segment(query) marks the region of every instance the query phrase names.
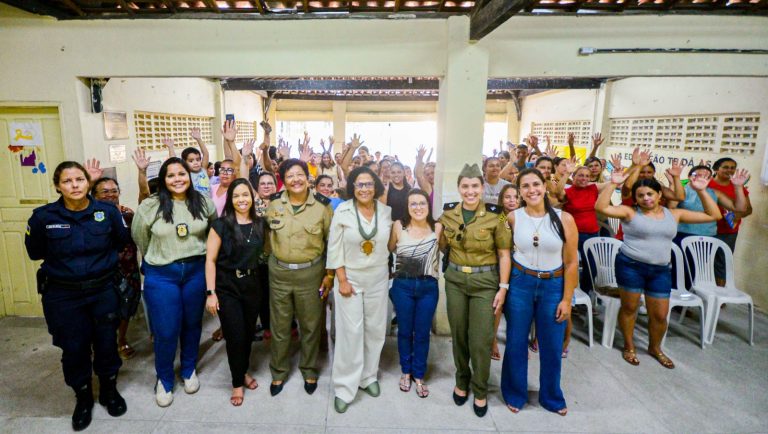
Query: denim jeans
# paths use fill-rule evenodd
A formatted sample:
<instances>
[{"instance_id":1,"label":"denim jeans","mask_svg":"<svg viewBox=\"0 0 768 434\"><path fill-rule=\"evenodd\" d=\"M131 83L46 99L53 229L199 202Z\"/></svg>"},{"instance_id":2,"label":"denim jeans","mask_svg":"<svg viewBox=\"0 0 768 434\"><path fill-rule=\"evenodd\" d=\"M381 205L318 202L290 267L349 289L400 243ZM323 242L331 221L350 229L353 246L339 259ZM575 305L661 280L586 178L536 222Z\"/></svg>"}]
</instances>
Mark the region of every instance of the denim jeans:
<instances>
[{"instance_id":1,"label":"denim jeans","mask_svg":"<svg viewBox=\"0 0 768 434\"><path fill-rule=\"evenodd\" d=\"M438 285L437 280L431 277L421 279L395 278L390 293L398 320L398 347L402 374L411 374L414 378L423 379L425 375L429 348L431 327L438 300Z\"/></svg>"},{"instance_id":2,"label":"denim jeans","mask_svg":"<svg viewBox=\"0 0 768 434\"><path fill-rule=\"evenodd\" d=\"M173 365L178 342L181 346L180 359L182 378L190 378L196 366L202 329L202 320L206 297L205 292L204 256L198 260L182 263L175 262L164 266L154 266L144 262L143 269L145 275L144 296L149 313L154 340L155 366L157 376L161 381L166 391L172 391L175 378Z\"/></svg>"},{"instance_id":3,"label":"denim jeans","mask_svg":"<svg viewBox=\"0 0 768 434\"><path fill-rule=\"evenodd\" d=\"M540 356L539 403L548 411L557 411L567 407L560 387L561 365L561 355L566 322L556 322L556 312L563 295L563 278L541 279L528 275L514 267L505 306L505 313L507 324L507 342L503 362L501 380L501 389L504 400L508 405L521 409L526 402L528 395L527 379L528 361L528 336L532 317L535 321Z\"/></svg>"},{"instance_id":4,"label":"denim jeans","mask_svg":"<svg viewBox=\"0 0 768 434\"><path fill-rule=\"evenodd\" d=\"M578 237L578 250L581 260L581 270L579 283L582 290L588 293L592 290L592 280L590 274L590 270L596 270L596 266L593 255L587 255L587 254L583 246L587 240L600 236L599 232L593 233L585 233L579 232ZM585 262L589 260L589 264Z\"/></svg>"}]
</instances>

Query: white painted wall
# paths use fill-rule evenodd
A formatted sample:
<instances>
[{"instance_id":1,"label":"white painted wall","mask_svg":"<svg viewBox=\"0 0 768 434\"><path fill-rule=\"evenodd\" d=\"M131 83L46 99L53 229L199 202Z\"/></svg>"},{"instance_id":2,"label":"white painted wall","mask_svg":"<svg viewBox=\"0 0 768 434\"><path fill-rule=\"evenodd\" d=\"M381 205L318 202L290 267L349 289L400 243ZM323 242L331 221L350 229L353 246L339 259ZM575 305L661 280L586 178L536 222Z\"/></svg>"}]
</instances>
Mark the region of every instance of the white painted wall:
<instances>
[{"instance_id":1,"label":"white painted wall","mask_svg":"<svg viewBox=\"0 0 768 434\"><path fill-rule=\"evenodd\" d=\"M768 188L760 184L759 177L768 139L768 78L722 77L660 77L656 78L631 78L615 81L606 96L607 111L606 130L611 118L703 114L759 112L761 117L758 133L758 148L753 156L726 155L735 159L741 167L748 169L753 176L748 185L754 212L742 224L735 254L736 280L738 286L751 294L757 304L764 308L768 305L768 294L765 290L765 282L768 275L768 256L761 254L768 243ZM525 98L521 127L521 138L530 130L530 122L576 119L593 119L593 107L597 97L594 91L579 91L570 90L548 92ZM662 151L656 155L665 157L664 163L656 164L658 174L669 166L669 157L684 158L697 162L701 159L713 161L727 154L717 155L703 153ZM617 152L629 152L627 148L608 146L609 136L601 155L605 156Z\"/></svg>"}]
</instances>

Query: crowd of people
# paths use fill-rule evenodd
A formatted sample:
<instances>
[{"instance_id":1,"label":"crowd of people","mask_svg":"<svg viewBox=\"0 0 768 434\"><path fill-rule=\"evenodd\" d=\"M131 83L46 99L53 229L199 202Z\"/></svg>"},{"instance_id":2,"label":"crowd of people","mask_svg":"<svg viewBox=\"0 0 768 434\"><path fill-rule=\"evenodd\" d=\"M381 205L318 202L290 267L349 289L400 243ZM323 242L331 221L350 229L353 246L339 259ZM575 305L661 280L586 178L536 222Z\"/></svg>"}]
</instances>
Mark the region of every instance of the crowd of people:
<instances>
[{"instance_id":1,"label":"crowd of people","mask_svg":"<svg viewBox=\"0 0 768 434\"><path fill-rule=\"evenodd\" d=\"M99 377L99 401L113 417L124 414L128 406L116 388L121 360L135 355L125 333L143 295L151 331L156 372L155 401L161 408L173 404L177 347L184 392L191 394L200 390L197 366L204 312L219 318L221 326L212 339L225 339L232 386L230 404L241 406L246 391L259 387L249 368L252 343L260 328L270 344L270 395L278 395L291 377L290 342L298 334L300 349L298 365L308 395L317 390L319 353L329 347L325 318L331 296L335 328L332 378L335 411L345 413L360 389L374 398L380 394L378 371L387 328L389 299L394 304L401 375L398 389L426 398L431 394L426 382L431 329L438 299L438 278L443 275L455 370L454 404L462 406L472 393L474 414L486 415L491 361L502 359L496 335L502 315L506 318L506 342L501 371L501 394L510 411L518 413L528 401L528 362L531 351L540 353L539 402L545 409L565 416L568 410L560 382L562 360L568 356L574 288L593 291L587 260L584 242L600 235L606 218L619 218L624 242L615 264L621 299L619 322L624 338L623 358L632 365L639 364L633 340L634 319L643 293L649 316L649 354L667 369L675 365L661 350L671 288L670 245L689 235L718 236L734 249L740 220L752 213L745 184L749 175L729 158L691 168L687 181L681 181L682 166L675 162L665 173L669 186L657 181L651 153L636 148L626 169L619 155L610 156L610 166L595 156L604 139L596 133L590 155L583 163L576 155L573 136L568 136L569 155L561 155L548 141L543 152L535 135L464 167L455 182L461 201L444 204L440 217L433 216L435 165L425 147L418 148L413 169L392 156L370 151L356 134L333 155L334 137L315 153L307 135L299 142L298 158L291 158L291 146L280 138L278 147L269 147L271 127L263 122L264 140L257 148L253 139L237 147L235 122L223 125L224 159L213 164L197 129L189 131L200 147L185 148L178 158L172 140L163 140L169 152L154 180L146 177L150 159L140 148L132 155L139 172L139 206L135 212L120 204L120 187L116 179L105 178L98 160L61 162L52 175L60 200L34 210L27 229L26 246L30 258L43 260L37 279L52 343L61 348L64 379L77 395L71 426L80 431L89 425L93 406L92 373ZM724 280L724 265L719 258L716 275ZM611 196L621 190L621 204L613 205Z\"/></svg>"}]
</instances>

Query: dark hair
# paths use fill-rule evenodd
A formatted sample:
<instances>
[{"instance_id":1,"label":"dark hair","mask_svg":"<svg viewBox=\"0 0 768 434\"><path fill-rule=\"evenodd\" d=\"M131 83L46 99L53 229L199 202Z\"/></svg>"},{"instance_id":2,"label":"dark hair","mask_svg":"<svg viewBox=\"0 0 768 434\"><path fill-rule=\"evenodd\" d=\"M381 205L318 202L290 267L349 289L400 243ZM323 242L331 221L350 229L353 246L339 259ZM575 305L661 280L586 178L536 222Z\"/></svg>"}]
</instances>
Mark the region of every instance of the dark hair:
<instances>
[{"instance_id":1,"label":"dark hair","mask_svg":"<svg viewBox=\"0 0 768 434\"><path fill-rule=\"evenodd\" d=\"M330 152L326 151L321 154L321 158L320 165L323 168L331 168L335 167L335 164L334 157ZM330 165L326 166L323 165L322 158L322 157L326 155L328 155L328 156L330 160Z\"/></svg>"},{"instance_id":2,"label":"dark hair","mask_svg":"<svg viewBox=\"0 0 768 434\"><path fill-rule=\"evenodd\" d=\"M632 186L631 191L631 196L632 200L636 202L636 193L639 188L643 187L647 187L652 189L661 195L662 189L661 183L654 178L650 178L646 179L637 180Z\"/></svg>"},{"instance_id":3,"label":"dark hair","mask_svg":"<svg viewBox=\"0 0 768 434\"><path fill-rule=\"evenodd\" d=\"M271 172L267 171L263 171L258 174L256 178L257 184L260 183L260 179L265 176L268 176L272 178L275 184L276 187L277 185L277 181L276 176ZM258 189L258 185L252 187Z\"/></svg>"},{"instance_id":4,"label":"dark hair","mask_svg":"<svg viewBox=\"0 0 768 434\"><path fill-rule=\"evenodd\" d=\"M553 164L552 165L554 170L555 165L553 159L547 156L540 156L536 161L534 165L534 167L538 167L538 165L542 162L548 161Z\"/></svg>"},{"instance_id":5,"label":"dark hair","mask_svg":"<svg viewBox=\"0 0 768 434\"><path fill-rule=\"evenodd\" d=\"M155 194L158 192L159 178L155 177L147 181L147 183L149 190L151 196L151 194Z\"/></svg>"},{"instance_id":6,"label":"dark hair","mask_svg":"<svg viewBox=\"0 0 768 434\"><path fill-rule=\"evenodd\" d=\"M652 168L654 172L656 172L656 168L654 164L651 162L649 162L646 166L650 167Z\"/></svg>"},{"instance_id":7,"label":"dark hair","mask_svg":"<svg viewBox=\"0 0 768 434\"><path fill-rule=\"evenodd\" d=\"M295 166L299 166L302 170L307 178L309 178L309 172L307 164L303 161L295 158L291 158L286 160L281 163L278 169L279 175L283 182L286 180L285 175L288 170Z\"/></svg>"},{"instance_id":8,"label":"dark hair","mask_svg":"<svg viewBox=\"0 0 768 434\"><path fill-rule=\"evenodd\" d=\"M361 164L365 167L369 167L373 165L378 165L376 166L380 168L380 166L377 161L373 160L368 160L370 161L366 161Z\"/></svg>"},{"instance_id":9,"label":"dark hair","mask_svg":"<svg viewBox=\"0 0 768 434\"><path fill-rule=\"evenodd\" d=\"M503 210L503 198L506 193L508 189L514 189L519 199L519 190L517 186L517 185L511 183L503 186L499 194L498 201L497 205L500 206Z\"/></svg>"},{"instance_id":10,"label":"dark hair","mask_svg":"<svg viewBox=\"0 0 768 434\"><path fill-rule=\"evenodd\" d=\"M407 200L411 195L415 195L422 196L426 200L427 204L428 212L426 220L431 229L434 231L435 225L435 221L432 215L432 210L430 204L429 196L426 192L422 190L417 188L412 188L408 193L406 199L406 207L409 208ZM406 212L402 219L402 224L403 228L407 228L411 222L411 217L409 212Z\"/></svg>"},{"instance_id":11,"label":"dark hair","mask_svg":"<svg viewBox=\"0 0 768 434\"><path fill-rule=\"evenodd\" d=\"M348 199L347 194L347 192L345 188L337 188L334 190L339 198L343 200L347 200Z\"/></svg>"},{"instance_id":12,"label":"dark hair","mask_svg":"<svg viewBox=\"0 0 768 434\"><path fill-rule=\"evenodd\" d=\"M404 171L405 171L405 167L401 162L397 161L391 161L390 167L390 171L393 167L398 166Z\"/></svg>"},{"instance_id":13,"label":"dark hair","mask_svg":"<svg viewBox=\"0 0 768 434\"><path fill-rule=\"evenodd\" d=\"M60 181L61 174L64 170L73 168L78 169L83 172L84 176L90 185L91 181L90 176L85 168L79 163L75 161L64 161L59 164L54 171L53 176L53 183L56 188L56 191L61 194L61 191L57 188Z\"/></svg>"},{"instance_id":14,"label":"dark hair","mask_svg":"<svg viewBox=\"0 0 768 434\"><path fill-rule=\"evenodd\" d=\"M588 166L589 164L593 162L598 162L602 168L603 166L603 165L602 161L598 158L594 156L590 157L585 160L584 166Z\"/></svg>"},{"instance_id":15,"label":"dark hair","mask_svg":"<svg viewBox=\"0 0 768 434\"><path fill-rule=\"evenodd\" d=\"M554 165L552 166L556 168L562 161L567 160L567 158L561 157L554 157L552 160L553 164Z\"/></svg>"},{"instance_id":16,"label":"dark hair","mask_svg":"<svg viewBox=\"0 0 768 434\"><path fill-rule=\"evenodd\" d=\"M173 223L173 199L165 181L169 166L173 164L178 164L182 166L187 173L189 180L189 186L186 192L186 205L188 210L194 219L206 220L205 209L205 200L202 194L193 188L191 177L191 172L186 162L178 157L170 157L162 165L159 171L158 178L158 190L157 192L159 204L157 215L162 214L163 220L167 223Z\"/></svg>"},{"instance_id":17,"label":"dark hair","mask_svg":"<svg viewBox=\"0 0 768 434\"><path fill-rule=\"evenodd\" d=\"M368 147L363 145L358 148L358 155L360 150L364 150L366 153L370 154L370 151Z\"/></svg>"},{"instance_id":18,"label":"dark hair","mask_svg":"<svg viewBox=\"0 0 768 434\"><path fill-rule=\"evenodd\" d=\"M207 167L205 168L209 168L213 166L214 166L212 162L209 161Z\"/></svg>"},{"instance_id":19,"label":"dark hair","mask_svg":"<svg viewBox=\"0 0 768 434\"><path fill-rule=\"evenodd\" d=\"M181 158L186 162L187 161L187 157L191 154L196 154L200 156L201 156L201 152L197 149L193 147L188 147L183 150L181 154Z\"/></svg>"},{"instance_id":20,"label":"dark hair","mask_svg":"<svg viewBox=\"0 0 768 434\"><path fill-rule=\"evenodd\" d=\"M553 227L563 242L566 242L565 231L561 220L552 206L549 201L546 191L543 197L545 209L549 216ZM538 177L545 186L546 182L542 173L538 170L534 168L527 168L519 172L516 181L516 185L519 191L522 178L527 175L532 174ZM521 198L520 202L522 206L527 206L524 199Z\"/></svg>"},{"instance_id":21,"label":"dark hair","mask_svg":"<svg viewBox=\"0 0 768 434\"><path fill-rule=\"evenodd\" d=\"M277 148L274 146L269 146L268 151L269 158L272 160L276 160L278 156Z\"/></svg>"},{"instance_id":22,"label":"dark hair","mask_svg":"<svg viewBox=\"0 0 768 434\"><path fill-rule=\"evenodd\" d=\"M500 161L498 157L494 156L490 156L492 157L488 157L483 161L482 166L482 170L485 171L489 162L493 160Z\"/></svg>"},{"instance_id":23,"label":"dark hair","mask_svg":"<svg viewBox=\"0 0 768 434\"><path fill-rule=\"evenodd\" d=\"M735 164L739 164L732 158L728 157L724 157L715 161L712 166L712 170L715 171L719 170L722 164L726 163L727 162L731 162Z\"/></svg>"},{"instance_id":24,"label":"dark hair","mask_svg":"<svg viewBox=\"0 0 768 434\"><path fill-rule=\"evenodd\" d=\"M240 246L244 244L245 239L241 230L239 229L236 214L232 200L235 188L241 185L246 185L254 203L257 196L253 188L248 180L244 178L238 178L231 183L227 190L226 201L220 219L222 219L235 239L235 245ZM263 239L264 229L264 225L263 220L256 213L256 208L253 202L248 212L250 219L251 217L254 232L258 239Z\"/></svg>"},{"instance_id":25,"label":"dark hair","mask_svg":"<svg viewBox=\"0 0 768 434\"><path fill-rule=\"evenodd\" d=\"M502 157L503 157L509 160L510 158L510 153L507 151L502 151L497 154L497 157L501 158Z\"/></svg>"},{"instance_id":26,"label":"dark hair","mask_svg":"<svg viewBox=\"0 0 768 434\"><path fill-rule=\"evenodd\" d=\"M347 179L347 195L350 199L355 197L354 193L355 189L354 185L358 177L363 174L368 174L373 178L374 186L374 199L378 199L384 192L384 187L382 182L378 176L367 166L361 166L351 171Z\"/></svg>"},{"instance_id":27,"label":"dark hair","mask_svg":"<svg viewBox=\"0 0 768 434\"><path fill-rule=\"evenodd\" d=\"M688 177L690 178L691 174L698 170L704 169L704 170L708 171L710 175L712 174L712 170L709 166L705 165L697 165L693 167L692 167L688 173Z\"/></svg>"},{"instance_id":28,"label":"dark hair","mask_svg":"<svg viewBox=\"0 0 768 434\"><path fill-rule=\"evenodd\" d=\"M317 186L321 180L326 179L330 179L333 185L333 178L330 176L326 174L319 174L315 179L315 186Z\"/></svg>"},{"instance_id":29,"label":"dark hair","mask_svg":"<svg viewBox=\"0 0 768 434\"><path fill-rule=\"evenodd\" d=\"M96 190L97 187L102 184L108 182L114 182L116 186L120 189L119 184L116 179L109 177L103 177L98 179L94 182L93 183L90 190L91 194L95 196Z\"/></svg>"},{"instance_id":30,"label":"dark hair","mask_svg":"<svg viewBox=\"0 0 768 434\"><path fill-rule=\"evenodd\" d=\"M216 161L214 165L214 176L219 176L219 173L220 167L222 163L221 161Z\"/></svg>"}]
</instances>

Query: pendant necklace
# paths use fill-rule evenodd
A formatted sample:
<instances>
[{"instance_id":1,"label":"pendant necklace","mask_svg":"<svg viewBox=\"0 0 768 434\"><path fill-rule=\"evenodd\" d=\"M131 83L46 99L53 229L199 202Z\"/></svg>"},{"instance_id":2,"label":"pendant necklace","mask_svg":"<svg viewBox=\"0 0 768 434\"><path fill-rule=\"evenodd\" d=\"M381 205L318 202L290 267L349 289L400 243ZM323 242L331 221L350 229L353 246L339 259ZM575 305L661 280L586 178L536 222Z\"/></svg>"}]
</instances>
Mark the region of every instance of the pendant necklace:
<instances>
[{"instance_id":1,"label":"pendant necklace","mask_svg":"<svg viewBox=\"0 0 768 434\"><path fill-rule=\"evenodd\" d=\"M546 218L546 214L541 217L539 222L535 224L534 229L533 238L534 256L535 260L533 261L533 265L538 269L539 265L538 258L538 250L540 238L539 230ZM535 217L528 216L532 219Z\"/></svg>"},{"instance_id":2,"label":"pendant necklace","mask_svg":"<svg viewBox=\"0 0 768 434\"><path fill-rule=\"evenodd\" d=\"M373 239L377 233L378 227L378 220L377 205L375 200L374 203L374 228L370 233L366 233L363 229L356 201L354 205L357 221L359 232L363 240L360 245L361 247L361 251L368 256L374 251L375 246L375 242Z\"/></svg>"}]
</instances>

